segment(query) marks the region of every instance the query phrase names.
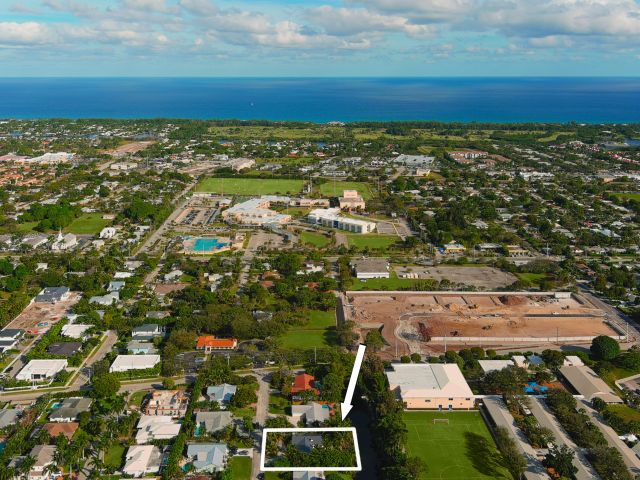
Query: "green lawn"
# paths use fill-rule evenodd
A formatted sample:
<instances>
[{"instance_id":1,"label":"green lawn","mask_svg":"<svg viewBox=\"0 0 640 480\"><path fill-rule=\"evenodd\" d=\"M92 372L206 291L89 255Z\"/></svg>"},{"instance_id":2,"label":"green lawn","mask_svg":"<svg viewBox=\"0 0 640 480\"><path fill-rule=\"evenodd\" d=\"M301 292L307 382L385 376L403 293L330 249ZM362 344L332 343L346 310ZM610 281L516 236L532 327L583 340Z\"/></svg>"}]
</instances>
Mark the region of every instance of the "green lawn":
<instances>
[{"instance_id":1,"label":"green lawn","mask_svg":"<svg viewBox=\"0 0 640 480\"><path fill-rule=\"evenodd\" d=\"M330 243L330 239L326 236L321 234L305 231L300 232L300 239L301 243L305 244L309 244L313 246L318 248L322 248L326 246Z\"/></svg>"},{"instance_id":2,"label":"green lawn","mask_svg":"<svg viewBox=\"0 0 640 480\"><path fill-rule=\"evenodd\" d=\"M238 417L246 417L253 418L255 415L255 408L250 406L248 407L239 408L233 407L230 409L235 416Z\"/></svg>"},{"instance_id":3,"label":"green lawn","mask_svg":"<svg viewBox=\"0 0 640 480\"><path fill-rule=\"evenodd\" d=\"M632 421L635 422L640 422L640 411L623 404L618 405L608 405L607 410L614 413L628 422Z\"/></svg>"},{"instance_id":4,"label":"green lawn","mask_svg":"<svg viewBox=\"0 0 640 480\"><path fill-rule=\"evenodd\" d=\"M65 228L65 232L76 234L97 234L105 227L110 224L110 220L104 220L101 213L85 213L73 221L69 226Z\"/></svg>"},{"instance_id":5,"label":"green lawn","mask_svg":"<svg viewBox=\"0 0 640 480\"><path fill-rule=\"evenodd\" d=\"M400 241L400 238L394 235L366 234L346 234L348 241L348 245L351 247L355 247L359 249L369 248L370 249L386 249Z\"/></svg>"},{"instance_id":6,"label":"green lawn","mask_svg":"<svg viewBox=\"0 0 640 480\"><path fill-rule=\"evenodd\" d=\"M250 480L251 476L252 458L245 456L237 456L232 458L229 462L229 467L228 467L231 472L231 478L234 480Z\"/></svg>"},{"instance_id":7,"label":"green lawn","mask_svg":"<svg viewBox=\"0 0 640 480\"><path fill-rule=\"evenodd\" d=\"M410 279L398 278L393 271L389 279L379 278L363 280L354 279L349 289L353 291L380 290L388 290L390 291L408 289L415 289L415 286L426 285L426 280L414 279ZM428 287L429 291L435 287ZM424 290L424 286L420 288Z\"/></svg>"},{"instance_id":8,"label":"green lawn","mask_svg":"<svg viewBox=\"0 0 640 480\"><path fill-rule=\"evenodd\" d=\"M544 273L516 273L516 276L521 280L525 282L535 286L539 285L541 281L547 278L547 275Z\"/></svg>"},{"instance_id":9,"label":"green lawn","mask_svg":"<svg viewBox=\"0 0 640 480\"><path fill-rule=\"evenodd\" d=\"M344 190L357 190L365 201L370 199L373 197L373 193L369 184L364 182L335 181L335 187L333 180L329 180L321 185L319 188L321 194L326 197L342 196Z\"/></svg>"},{"instance_id":10,"label":"green lawn","mask_svg":"<svg viewBox=\"0 0 640 480\"><path fill-rule=\"evenodd\" d=\"M117 468L121 467L125 449L125 447L119 443L113 445L106 451L104 459L105 464Z\"/></svg>"},{"instance_id":11,"label":"green lawn","mask_svg":"<svg viewBox=\"0 0 640 480\"><path fill-rule=\"evenodd\" d=\"M197 191L206 192L212 192L231 195L248 195L252 196L274 194L297 194L301 192L304 184L303 180L295 179L269 179L247 178L231 178L209 177L202 180L197 187Z\"/></svg>"},{"instance_id":12,"label":"green lawn","mask_svg":"<svg viewBox=\"0 0 640 480\"><path fill-rule=\"evenodd\" d=\"M408 430L408 454L422 458L426 466L425 471L421 476L420 480L473 480L494 479L511 480L511 476L501 463L501 459L494 442L479 412L423 412L405 412L403 416ZM450 423L433 423L433 418L448 418Z\"/></svg>"},{"instance_id":13,"label":"green lawn","mask_svg":"<svg viewBox=\"0 0 640 480\"><path fill-rule=\"evenodd\" d=\"M619 198L621 199L628 200L632 199L635 200L640 201L640 193L615 193L614 195Z\"/></svg>"},{"instance_id":14,"label":"green lawn","mask_svg":"<svg viewBox=\"0 0 640 480\"><path fill-rule=\"evenodd\" d=\"M270 394L269 399L269 413L276 415L287 415L291 413L286 411L290 406L290 401L278 394Z\"/></svg>"},{"instance_id":15,"label":"green lawn","mask_svg":"<svg viewBox=\"0 0 640 480\"><path fill-rule=\"evenodd\" d=\"M146 395L149 394L149 391L137 391L132 394L129 399L129 406L135 406L139 408L140 407L143 400Z\"/></svg>"},{"instance_id":16,"label":"green lawn","mask_svg":"<svg viewBox=\"0 0 640 480\"><path fill-rule=\"evenodd\" d=\"M308 348L329 346L335 344L335 329L336 321L334 311L309 311L309 321L307 325L291 327L286 333L279 338L279 344L285 348Z\"/></svg>"},{"instance_id":17,"label":"green lawn","mask_svg":"<svg viewBox=\"0 0 640 480\"><path fill-rule=\"evenodd\" d=\"M19 233L28 233L33 231L33 229L40 223L37 221L32 221L34 222L30 222L20 223L16 224L16 231Z\"/></svg>"}]
</instances>

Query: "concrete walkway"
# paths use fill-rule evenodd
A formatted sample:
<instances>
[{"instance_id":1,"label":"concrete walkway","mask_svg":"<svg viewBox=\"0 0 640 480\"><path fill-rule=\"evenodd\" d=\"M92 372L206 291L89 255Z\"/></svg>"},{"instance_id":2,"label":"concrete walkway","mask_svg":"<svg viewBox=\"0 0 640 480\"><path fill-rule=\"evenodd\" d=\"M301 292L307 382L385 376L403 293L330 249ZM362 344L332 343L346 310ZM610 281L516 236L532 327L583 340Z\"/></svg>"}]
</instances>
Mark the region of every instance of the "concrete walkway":
<instances>
[{"instance_id":1,"label":"concrete walkway","mask_svg":"<svg viewBox=\"0 0 640 480\"><path fill-rule=\"evenodd\" d=\"M528 397L530 400L530 407L531 411L538 421L540 425L552 431L555 438L555 446L560 446L565 445L576 453L573 463L578 470L575 475L576 480L591 480L600 478L588 461L584 453L566 434L555 418L541 399L534 397Z\"/></svg>"}]
</instances>

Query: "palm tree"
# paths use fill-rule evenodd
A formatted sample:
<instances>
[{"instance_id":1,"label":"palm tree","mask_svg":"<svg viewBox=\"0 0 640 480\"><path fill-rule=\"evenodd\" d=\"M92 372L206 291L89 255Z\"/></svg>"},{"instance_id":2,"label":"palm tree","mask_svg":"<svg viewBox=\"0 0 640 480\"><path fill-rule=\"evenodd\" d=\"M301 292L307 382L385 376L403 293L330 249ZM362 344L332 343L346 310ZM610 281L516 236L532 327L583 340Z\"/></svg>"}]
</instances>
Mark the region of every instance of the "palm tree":
<instances>
[{"instance_id":1,"label":"palm tree","mask_svg":"<svg viewBox=\"0 0 640 480\"><path fill-rule=\"evenodd\" d=\"M35 463L36 459L31 455L26 455L28 456L24 457L18 468L19 473L21 478L25 479L28 478L28 475Z\"/></svg>"}]
</instances>

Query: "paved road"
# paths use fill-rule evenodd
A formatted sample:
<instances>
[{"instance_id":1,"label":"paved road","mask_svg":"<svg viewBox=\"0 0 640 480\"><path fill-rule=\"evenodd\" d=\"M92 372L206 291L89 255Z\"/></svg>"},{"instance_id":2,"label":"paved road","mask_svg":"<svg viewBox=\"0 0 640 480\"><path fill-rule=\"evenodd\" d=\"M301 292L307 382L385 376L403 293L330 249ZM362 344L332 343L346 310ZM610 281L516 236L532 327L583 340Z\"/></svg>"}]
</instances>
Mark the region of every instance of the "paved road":
<instances>
[{"instance_id":1,"label":"paved road","mask_svg":"<svg viewBox=\"0 0 640 480\"><path fill-rule=\"evenodd\" d=\"M253 259L259 247L265 245L267 236L263 230L254 230L252 233L242 258L242 268L239 279L239 285L242 286L249 280L249 273Z\"/></svg>"},{"instance_id":2,"label":"paved road","mask_svg":"<svg viewBox=\"0 0 640 480\"><path fill-rule=\"evenodd\" d=\"M171 214L167 218L160 227L149 236L139 248L137 253L143 253L148 251L164 234L170 225L180 213L189 200L189 197L186 196L189 191L194 188L197 182L192 182L185 187L174 199L175 207ZM184 197L186 197L178 203L177 202Z\"/></svg>"},{"instance_id":3,"label":"paved road","mask_svg":"<svg viewBox=\"0 0 640 480\"><path fill-rule=\"evenodd\" d=\"M630 342L626 342L621 344L624 349L626 345L630 345L640 340L640 331L633 320L613 306L601 300L601 299L594 295L583 286L580 286L580 294L597 307L604 311L610 319L614 320L622 327L628 327Z\"/></svg>"},{"instance_id":4,"label":"paved road","mask_svg":"<svg viewBox=\"0 0 640 480\"><path fill-rule=\"evenodd\" d=\"M260 457L262 438L262 429L269 415L268 413L270 386L267 378L270 373L260 373L250 374L258 380L259 387L257 395L256 414L253 420L259 425L258 429L254 432L254 439L255 443L253 453L251 479L257 479L260 472Z\"/></svg>"},{"instance_id":5,"label":"paved road","mask_svg":"<svg viewBox=\"0 0 640 480\"><path fill-rule=\"evenodd\" d=\"M594 410L586 400L578 401L578 407L585 409L587 413L591 418L593 422L600 430L603 434L609 446L617 449L621 454L625 464L634 476L640 475L640 460L630 448L621 440L613 429L604 423L597 411Z\"/></svg>"},{"instance_id":6,"label":"paved road","mask_svg":"<svg viewBox=\"0 0 640 480\"><path fill-rule=\"evenodd\" d=\"M118 340L118 336L116 332L110 330L105 333L106 337L104 342L92 356L85 360L85 362L80 367L80 373L72 384L68 387L72 390L79 390L85 386L89 381L91 373L91 367L97 362L103 359L112 349Z\"/></svg>"},{"instance_id":7,"label":"paved road","mask_svg":"<svg viewBox=\"0 0 640 480\"><path fill-rule=\"evenodd\" d=\"M575 476L577 480L592 480L600 478L589 463L584 453L566 434L555 418L541 399L531 396L530 405L531 411L542 427L547 428L553 432L555 439L555 446L560 446L565 445L576 453L573 463L578 470Z\"/></svg>"}]
</instances>

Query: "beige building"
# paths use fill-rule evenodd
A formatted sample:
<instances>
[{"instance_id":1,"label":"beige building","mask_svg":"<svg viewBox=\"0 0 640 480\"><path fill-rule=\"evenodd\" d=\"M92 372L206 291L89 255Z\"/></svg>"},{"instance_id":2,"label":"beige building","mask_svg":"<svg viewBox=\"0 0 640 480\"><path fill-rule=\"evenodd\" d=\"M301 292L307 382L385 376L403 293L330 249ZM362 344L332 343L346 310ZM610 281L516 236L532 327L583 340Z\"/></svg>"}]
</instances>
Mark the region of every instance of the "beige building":
<instances>
[{"instance_id":1,"label":"beige building","mask_svg":"<svg viewBox=\"0 0 640 480\"><path fill-rule=\"evenodd\" d=\"M358 191L354 190L343 190L343 196L339 198L339 205L340 209L345 210L352 210L359 209L364 210L366 205L364 199L359 195Z\"/></svg>"},{"instance_id":2,"label":"beige building","mask_svg":"<svg viewBox=\"0 0 640 480\"><path fill-rule=\"evenodd\" d=\"M392 364L392 371L386 372L390 387L403 402L406 409L465 410L474 408L475 402L475 397L462 374L457 364Z\"/></svg>"}]
</instances>

